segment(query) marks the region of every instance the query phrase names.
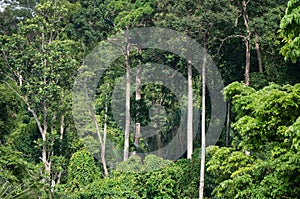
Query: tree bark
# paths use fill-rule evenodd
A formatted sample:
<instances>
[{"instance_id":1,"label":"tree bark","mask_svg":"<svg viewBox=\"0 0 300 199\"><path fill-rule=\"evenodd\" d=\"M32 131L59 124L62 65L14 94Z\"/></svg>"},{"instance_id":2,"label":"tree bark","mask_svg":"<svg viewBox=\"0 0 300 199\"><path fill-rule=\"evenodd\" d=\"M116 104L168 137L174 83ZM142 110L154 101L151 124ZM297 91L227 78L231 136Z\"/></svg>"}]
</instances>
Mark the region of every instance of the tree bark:
<instances>
[{"instance_id":1,"label":"tree bark","mask_svg":"<svg viewBox=\"0 0 300 199\"><path fill-rule=\"evenodd\" d=\"M162 157L163 153L162 155L162 149L161 151L162 145L161 135L159 131L158 130L156 135L157 147L157 155L161 157Z\"/></svg>"},{"instance_id":2,"label":"tree bark","mask_svg":"<svg viewBox=\"0 0 300 199\"><path fill-rule=\"evenodd\" d=\"M136 77L136 95L135 99L137 104L139 104L139 100L141 99L141 92L140 88L141 84L141 68L140 66L137 70ZM137 120L139 119L136 115L135 131L135 139L134 141L136 146L139 146L140 142L140 122ZM137 111L139 111L138 109Z\"/></svg>"},{"instance_id":3,"label":"tree bark","mask_svg":"<svg viewBox=\"0 0 300 199\"><path fill-rule=\"evenodd\" d=\"M189 60L188 63L188 106L187 125L187 158L190 159L192 158L193 148L193 99L192 80L192 64Z\"/></svg>"},{"instance_id":4,"label":"tree bark","mask_svg":"<svg viewBox=\"0 0 300 199\"><path fill-rule=\"evenodd\" d=\"M245 72L245 83L248 87L250 84L250 55L251 57L250 52L250 43L249 39L246 38L245 40L246 54Z\"/></svg>"},{"instance_id":5,"label":"tree bark","mask_svg":"<svg viewBox=\"0 0 300 199\"><path fill-rule=\"evenodd\" d=\"M257 54L257 58L258 62L259 70L260 73L263 73L263 68L261 55L260 48L258 40L259 37L257 33L255 31L255 46Z\"/></svg>"},{"instance_id":6,"label":"tree bark","mask_svg":"<svg viewBox=\"0 0 300 199\"><path fill-rule=\"evenodd\" d=\"M65 119L64 114L62 114L61 117L60 133L60 140L59 138L60 142L60 153L62 153L62 145L64 134Z\"/></svg>"},{"instance_id":7,"label":"tree bark","mask_svg":"<svg viewBox=\"0 0 300 199\"><path fill-rule=\"evenodd\" d=\"M206 82L206 63L207 59L206 50L206 45L204 45L204 50L202 72L202 110L201 129L202 144L201 147L201 159L200 178L199 195L199 199L203 199L204 197L204 183L205 167L205 163L206 147L205 122L206 118L205 111L206 107L205 105L206 99L205 94L206 96L206 88L205 90Z\"/></svg>"},{"instance_id":8,"label":"tree bark","mask_svg":"<svg viewBox=\"0 0 300 199\"><path fill-rule=\"evenodd\" d=\"M96 129L96 131L100 145L100 157L101 159L104 172L104 175L106 176L110 175L108 173L108 171L105 158L105 149L101 134L100 135L100 130L98 122L96 117L94 113L92 105L89 103L87 103L89 110L90 113ZM88 91L87 90L86 84L84 81L85 98L86 96L87 101L89 101Z\"/></svg>"},{"instance_id":9,"label":"tree bark","mask_svg":"<svg viewBox=\"0 0 300 199\"><path fill-rule=\"evenodd\" d=\"M225 140L226 138L226 143L225 143L227 147L229 144L229 136L230 122L230 115L231 105L230 101L228 101L227 106L227 115L226 130L226 136Z\"/></svg>"},{"instance_id":10,"label":"tree bark","mask_svg":"<svg viewBox=\"0 0 300 199\"><path fill-rule=\"evenodd\" d=\"M127 27L126 34L126 52L125 56L126 64L126 99L125 122L125 126L124 145L124 161L126 161L128 159L129 155L129 145L130 127L130 57L129 59L130 53L130 46L128 33L128 29Z\"/></svg>"},{"instance_id":11,"label":"tree bark","mask_svg":"<svg viewBox=\"0 0 300 199\"><path fill-rule=\"evenodd\" d=\"M106 94L105 110L104 122L103 133L103 144L102 148L103 154L102 152L103 157L100 158L103 158L105 161L105 167L106 169L104 170L105 176L109 176L106 163L105 156L106 148L107 132L107 122L108 106L108 98Z\"/></svg>"},{"instance_id":12,"label":"tree bark","mask_svg":"<svg viewBox=\"0 0 300 199\"><path fill-rule=\"evenodd\" d=\"M245 54L246 58L245 65L245 84L249 86L250 84L250 50L250 41L251 33L249 27L249 20L247 12L247 2L244 0L242 2L242 11L244 22L244 26L245 24L246 30L248 35L244 38L245 47L246 49Z\"/></svg>"}]
</instances>

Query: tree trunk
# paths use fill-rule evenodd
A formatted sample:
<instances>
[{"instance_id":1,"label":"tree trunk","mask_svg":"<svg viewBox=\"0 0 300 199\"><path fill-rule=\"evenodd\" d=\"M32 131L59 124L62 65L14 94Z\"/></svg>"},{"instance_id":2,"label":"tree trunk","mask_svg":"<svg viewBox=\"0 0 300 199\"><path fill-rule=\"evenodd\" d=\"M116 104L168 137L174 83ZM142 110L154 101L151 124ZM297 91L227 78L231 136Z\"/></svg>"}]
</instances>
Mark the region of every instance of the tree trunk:
<instances>
[{"instance_id":1,"label":"tree trunk","mask_svg":"<svg viewBox=\"0 0 300 199\"><path fill-rule=\"evenodd\" d=\"M247 12L247 2L244 0L242 2L242 11L244 22L244 26L245 24L246 30L248 35L244 38L245 47L246 49L245 54L246 58L245 65L245 84L249 86L250 84L250 49L250 41L251 33L249 27L249 20Z\"/></svg>"},{"instance_id":2,"label":"tree trunk","mask_svg":"<svg viewBox=\"0 0 300 199\"><path fill-rule=\"evenodd\" d=\"M192 65L190 61L188 63L188 106L187 125L187 158L190 159L191 159L193 151L193 99L192 80Z\"/></svg>"},{"instance_id":3,"label":"tree trunk","mask_svg":"<svg viewBox=\"0 0 300 199\"><path fill-rule=\"evenodd\" d=\"M62 144L64 135L64 131L65 121L64 123L65 119L64 114L62 114L61 118L60 133L60 140L59 138L60 142L60 153L62 153Z\"/></svg>"},{"instance_id":4,"label":"tree trunk","mask_svg":"<svg viewBox=\"0 0 300 199\"><path fill-rule=\"evenodd\" d=\"M263 73L262 59L261 56L260 48L258 40L259 37L257 33L255 31L255 44L257 55L258 64L259 68L259 72L262 73Z\"/></svg>"},{"instance_id":5,"label":"tree trunk","mask_svg":"<svg viewBox=\"0 0 300 199\"><path fill-rule=\"evenodd\" d=\"M128 158L129 154L129 145L130 127L130 58L129 60L130 52L130 46L128 33L128 29L127 27L126 34L126 52L125 56L126 64L126 99L125 122L125 126L124 145L124 160L125 162Z\"/></svg>"},{"instance_id":6,"label":"tree trunk","mask_svg":"<svg viewBox=\"0 0 300 199\"><path fill-rule=\"evenodd\" d=\"M206 61L207 57L206 53L206 45L204 45L204 50L202 72L202 110L201 129L202 144L201 147L201 159L200 178L199 195L199 199L203 199L204 191L204 183L205 165L206 146L205 123L206 118L205 111L206 107L205 106L206 96L205 98L206 92L206 88L205 90L206 82Z\"/></svg>"},{"instance_id":7,"label":"tree trunk","mask_svg":"<svg viewBox=\"0 0 300 199\"><path fill-rule=\"evenodd\" d=\"M135 99L137 104L139 104L139 100L141 99L141 92L140 88L141 84L141 68L140 66L137 70L136 77L136 95ZM136 115L135 132L135 139L134 141L136 146L138 147L140 143L140 124L138 120L139 119ZM138 106L136 110L139 111L139 107Z\"/></svg>"},{"instance_id":8,"label":"tree trunk","mask_svg":"<svg viewBox=\"0 0 300 199\"><path fill-rule=\"evenodd\" d=\"M246 55L245 75L245 83L248 87L250 84L250 43L249 39L245 39Z\"/></svg>"},{"instance_id":9,"label":"tree trunk","mask_svg":"<svg viewBox=\"0 0 300 199\"><path fill-rule=\"evenodd\" d=\"M96 129L96 131L100 145L100 157L101 159L104 172L104 175L107 176L109 175L108 172L105 157L105 149L101 134L100 135L100 130L98 122L96 117L94 113L92 105L89 103L87 103L89 110L90 113ZM84 84L85 96L88 102L89 102L89 98L87 89L85 81Z\"/></svg>"},{"instance_id":10,"label":"tree trunk","mask_svg":"<svg viewBox=\"0 0 300 199\"><path fill-rule=\"evenodd\" d=\"M157 155L161 157L162 157L163 153L162 155L162 149L161 151L162 145L161 135L159 131L158 130L156 135L157 149Z\"/></svg>"},{"instance_id":11,"label":"tree trunk","mask_svg":"<svg viewBox=\"0 0 300 199\"><path fill-rule=\"evenodd\" d=\"M29 105L28 101L24 100L24 101L26 104L28 109L32 114L33 115L36 122L39 130L42 137L43 144L42 147L42 157L40 158L42 161L44 165L45 171L45 173L50 175L50 165L47 160L47 150L46 146L47 132L47 122L46 124L44 120L44 129L43 127L40 120L37 115L34 109L31 109L30 104ZM44 112L45 110L45 104L44 106ZM44 179L44 182L46 182L46 179ZM44 117L46 114L47 113L44 113Z\"/></svg>"},{"instance_id":12,"label":"tree trunk","mask_svg":"<svg viewBox=\"0 0 300 199\"><path fill-rule=\"evenodd\" d=\"M226 130L226 146L230 145L229 144L229 136L230 122L230 115L231 105L230 101L228 101L227 106L227 115Z\"/></svg>"},{"instance_id":13,"label":"tree trunk","mask_svg":"<svg viewBox=\"0 0 300 199\"><path fill-rule=\"evenodd\" d=\"M105 166L104 169L105 167L104 171L106 177L107 176L109 175L108 172L105 158L106 147L107 133L107 122L108 106L108 98L106 94L105 110L104 122L103 133L103 144L102 149L103 153L102 154L100 154L104 156L101 158L105 160Z\"/></svg>"}]
</instances>

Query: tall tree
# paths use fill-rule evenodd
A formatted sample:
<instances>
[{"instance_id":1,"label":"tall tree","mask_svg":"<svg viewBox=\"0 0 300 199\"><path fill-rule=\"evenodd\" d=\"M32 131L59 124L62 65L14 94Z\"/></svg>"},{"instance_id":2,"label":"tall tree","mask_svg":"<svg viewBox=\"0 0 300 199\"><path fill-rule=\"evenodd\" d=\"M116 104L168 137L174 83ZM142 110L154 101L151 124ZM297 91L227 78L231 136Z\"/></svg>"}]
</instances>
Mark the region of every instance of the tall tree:
<instances>
[{"instance_id":1,"label":"tall tree","mask_svg":"<svg viewBox=\"0 0 300 199\"><path fill-rule=\"evenodd\" d=\"M2 73L4 74L4 83L22 99L28 110L32 115L38 127L42 139L38 142L41 148L41 159L44 165L46 176L50 177L51 171L52 160L55 155L61 155L54 152L55 133L59 132L61 139L63 139L65 124L64 116L67 105L65 99L72 87L72 80L78 67L78 47L75 42L67 38L64 28L68 22L70 12L74 9L73 5L65 1L59 1L53 0L38 5L35 16L25 21L19 25L17 33L10 36L1 36L1 45L3 49L1 53L1 60L3 63ZM51 183L54 187L56 179L51 179Z\"/></svg>"},{"instance_id":2,"label":"tall tree","mask_svg":"<svg viewBox=\"0 0 300 199\"><path fill-rule=\"evenodd\" d=\"M128 34L129 29L135 27L144 26L149 20L149 16L151 16L153 9L151 5L151 1L149 2L141 0L143 1L130 2L126 1L109 1L108 5L109 11L109 15L111 15L113 19L115 27L118 29L125 29L126 45L123 52L125 57L126 77L126 99L125 122L124 145L124 162L129 156L129 149L130 127L130 123L131 119L130 112L130 87L131 83L130 72L131 68L130 53L131 43ZM138 136L140 135L135 135Z\"/></svg>"}]
</instances>

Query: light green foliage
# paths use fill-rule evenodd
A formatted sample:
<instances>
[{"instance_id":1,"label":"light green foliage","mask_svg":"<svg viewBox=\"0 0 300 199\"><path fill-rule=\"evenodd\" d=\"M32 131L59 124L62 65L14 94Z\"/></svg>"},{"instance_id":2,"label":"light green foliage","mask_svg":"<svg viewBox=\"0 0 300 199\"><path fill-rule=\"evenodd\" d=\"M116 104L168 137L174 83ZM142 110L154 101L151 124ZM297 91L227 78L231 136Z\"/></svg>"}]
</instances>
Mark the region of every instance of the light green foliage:
<instances>
[{"instance_id":1,"label":"light green foliage","mask_svg":"<svg viewBox=\"0 0 300 199\"><path fill-rule=\"evenodd\" d=\"M208 169L215 174L214 176L219 179L223 178L218 184L214 190L213 195L219 198L262 198L296 198L299 194L299 186L298 188L299 179L293 177L299 175L299 152L297 153L291 152L285 153L276 158L265 159L263 160L252 157L247 157L241 152L235 152L240 153L239 157L244 159L247 158L255 160L246 165L242 161L240 165L236 161L237 165L232 163L232 154L225 158L217 155L222 151L226 151L226 148L219 148L216 154L208 164L210 165ZM214 167L215 161L219 161L220 165ZM222 171L226 171L227 174L223 174Z\"/></svg>"},{"instance_id":2,"label":"light green foliage","mask_svg":"<svg viewBox=\"0 0 300 199\"><path fill-rule=\"evenodd\" d=\"M77 195L84 194L88 194L87 189L92 183L97 181L101 178L100 169L96 167L93 157L91 153L85 149L83 149L74 153L70 160L70 162L68 168L68 173L67 186L66 195L76 196Z\"/></svg>"},{"instance_id":3,"label":"light green foliage","mask_svg":"<svg viewBox=\"0 0 300 199\"><path fill-rule=\"evenodd\" d=\"M108 178L104 178L96 180L92 184L87 185L85 189L79 192L75 192L74 194L66 194L68 198L108 198L121 199L130 198L143 199L154 198L159 199L172 198L185 199L198 197L200 162L199 157L199 150L193 156L193 160L186 160L182 159L175 163L153 155L146 156L143 160L143 162L139 156L132 156L125 162L118 164L117 169L112 171L112 175ZM205 195L211 196L210 191L215 186L212 181L213 179L211 173L206 176L208 181ZM153 171L152 169L156 169L159 164L162 168ZM208 155L208 160L210 159L210 155Z\"/></svg>"},{"instance_id":4,"label":"light green foliage","mask_svg":"<svg viewBox=\"0 0 300 199\"><path fill-rule=\"evenodd\" d=\"M262 150L266 145L270 144L272 145L277 144L284 145L288 138L285 132L289 126L293 124L299 116L300 92L300 85L290 86L292 85L280 86L275 84L271 84L260 90L256 91L241 84L237 83L234 83L225 88L226 98L231 97L233 104L233 110L237 113L236 122L233 126L239 133L242 138L240 145L243 149L247 149Z\"/></svg>"},{"instance_id":5,"label":"light green foliage","mask_svg":"<svg viewBox=\"0 0 300 199\"><path fill-rule=\"evenodd\" d=\"M173 162L151 155L145 157L133 156L125 162L118 163L116 169L109 168L110 177L103 178L101 174L101 165L90 152L100 153L98 141L91 137L85 137L91 148L84 149L75 128L70 111L72 98L71 94L74 78L82 60L98 43L121 29L128 29L137 27L158 26L179 31L206 45L209 53L219 67L225 84L244 79L242 68L245 63L245 47L243 41L250 30L251 60L251 87L235 82L225 88L224 94L226 99L232 102L231 128L229 136L232 146L227 148L215 146L207 148L207 170L205 174L205 196L212 198L257 198L261 199L274 198L298 198L300 194L300 152L300 86L268 84L269 81L282 84L299 82L299 68L297 64L299 59L300 6L298 0L289 0L285 14L284 9L286 2L282 0L249 0L247 6L247 12L249 19L249 30L245 28L241 4L243 0L206 0L202 1L170 0L139 0L133 1L119 0L43 0L39 1L27 0L13 2L0 16L0 49L0 142L6 145L0 145L0 198L38 198L49 198L50 181L60 182L57 176L61 175L60 184L54 187L53 198L85 199L98 198L134 198L179 199L198 198L200 163L199 152L195 151L192 160L181 159ZM134 103L134 91L131 95L131 119L145 126L156 120L166 121L166 125L160 130L160 145L156 136L140 140L140 146L134 146L132 133L130 140L130 151L149 152L169 143L176 135L181 115L179 103L172 91L160 85L145 84L142 78L141 99ZM104 128L104 119L107 114L107 137L120 150L123 146L124 140L123 131L113 117L111 99L117 80L125 74L125 59L121 56L103 73L103 77L99 80L94 107L101 134ZM132 71L138 65L153 62L170 66L187 77L187 61L176 55L157 49L140 49L130 52L130 62ZM43 166L40 160L42 147L46 147L46 161L52 165L49 176L39 176L43 171ZM254 35L258 35L263 65L263 74L258 72ZM193 70L194 93L199 102L201 99L201 88L199 74ZM167 115L157 116L151 107L158 104L164 106ZM46 141L42 140L37 123L38 119L42 127L47 126ZM286 59L296 63L286 62L280 57L281 37L285 44L281 50ZM64 125L64 139L60 140L60 127ZM28 105L38 115L36 120L28 109ZM117 161L107 155L108 165ZM198 145L200 139L197 135L194 146ZM63 114L65 117L64 124L59 120ZM87 125L87 131L93 132L92 127ZM48 186L42 186L38 183L47 182ZM178 41L168 41L171 46ZM177 150L180 146L174 145L172 149ZM107 150L107 154L115 152ZM85 122L83 116L80 122Z\"/></svg>"},{"instance_id":6,"label":"light green foliage","mask_svg":"<svg viewBox=\"0 0 300 199\"><path fill-rule=\"evenodd\" d=\"M125 29L126 27L130 28L135 27L144 26L150 22L151 22L151 18L153 11L154 13L153 5L153 1L139 0L133 2L125 0L111 0L107 2L108 14L114 18L114 25L118 28Z\"/></svg>"},{"instance_id":7,"label":"light green foliage","mask_svg":"<svg viewBox=\"0 0 300 199\"><path fill-rule=\"evenodd\" d=\"M225 96L231 100L233 104L233 109L237 116L233 125L236 132L232 148L217 148L213 150L213 154L211 159L208 163L208 170L212 172L216 179L217 185L213 192L216 197L222 198L296 198L300 194L299 183L299 178L293 177L299 175L300 168L299 153L297 149L299 145L299 121L300 84L281 86L272 84L260 90L256 91L239 83L233 83L225 88Z\"/></svg>"},{"instance_id":8,"label":"light green foliage","mask_svg":"<svg viewBox=\"0 0 300 199\"><path fill-rule=\"evenodd\" d=\"M183 175L182 169L174 163L152 155L150 155L145 157L143 164L139 156L131 156L127 161L120 164L118 169L114 171L112 177L95 180L92 184L86 186L85 192L77 193L77 198L110 198L119 199L132 198L141 199L154 198L158 199L173 198L182 198L180 195L181 188L178 182ZM160 166L164 165L167 167L153 171L148 170L156 166L157 162ZM124 173L119 170L127 169ZM140 173L135 173L140 169ZM81 171L79 175L83 175Z\"/></svg>"},{"instance_id":9,"label":"light green foliage","mask_svg":"<svg viewBox=\"0 0 300 199\"><path fill-rule=\"evenodd\" d=\"M47 1L46 3L37 5L37 12L34 18L29 19L19 25L18 33L11 36L1 36L1 41L2 51L1 56L4 63L4 72L9 78L19 83L18 88L15 88L22 97L26 96L27 100L33 108L40 105L45 100L49 103L54 103L57 98L61 101L64 92L63 88L70 88L71 78L76 71L78 63L76 56L77 47L75 42L67 39L64 30L65 23L70 12L64 2L59 3L54 1ZM21 75L24 82L20 83L19 75ZM59 102L54 104L59 107Z\"/></svg>"},{"instance_id":10,"label":"light green foliage","mask_svg":"<svg viewBox=\"0 0 300 199\"><path fill-rule=\"evenodd\" d=\"M290 60L295 63L298 59L300 56L300 8L300 4L299 0L289 0L287 6L287 8L285 14L280 23L280 28L281 38L282 36L285 43L286 44L282 47L281 52L285 57L285 60Z\"/></svg>"},{"instance_id":11,"label":"light green foliage","mask_svg":"<svg viewBox=\"0 0 300 199\"><path fill-rule=\"evenodd\" d=\"M31 156L34 151L34 161L43 161L45 169L44 173L48 174L45 179L44 183L50 184L51 180L59 182L59 177L63 169L64 158L62 156L63 150L63 138L62 131L66 132L71 122L70 113L70 95L73 84L74 77L80 62L79 57L80 51L78 43L68 38L65 28L69 21L69 16L75 6L66 1L50 0L52 1L44 1L36 6L34 17L25 20L18 24L17 33L10 35L0 35L0 41L2 49L0 57L2 80L9 89L13 91L16 96L23 101L25 110L29 112L29 116L33 118L38 128L39 135L39 139L35 136L30 136L25 138L24 143L20 141L22 131L29 133L26 129L26 127L36 130L32 125L20 124L11 140L16 145L14 148L24 147L21 151ZM36 146L40 150L39 154L34 150L29 149ZM34 140L29 140L29 138L34 138ZM64 115L64 122L62 119Z\"/></svg>"},{"instance_id":12,"label":"light green foliage","mask_svg":"<svg viewBox=\"0 0 300 199\"><path fill-rule=\"evenodd\" d=\"M122 163L117 167L117 171L126 171L123 173L119 173L123 176L127 176L127 178L133 178L132 180L136 183L133 187L133 192L134 190L138 191L138 198L155 198L159 199L168 198L176 198L178 195L178 191L177 182L183 171L172 162L153 155L149 155L144 158L142 165L140 158L137 156L130 157L128 161ZM140 172L138 173L126 173L131 171L132 172Z\"/></svg>"}]
</instances>

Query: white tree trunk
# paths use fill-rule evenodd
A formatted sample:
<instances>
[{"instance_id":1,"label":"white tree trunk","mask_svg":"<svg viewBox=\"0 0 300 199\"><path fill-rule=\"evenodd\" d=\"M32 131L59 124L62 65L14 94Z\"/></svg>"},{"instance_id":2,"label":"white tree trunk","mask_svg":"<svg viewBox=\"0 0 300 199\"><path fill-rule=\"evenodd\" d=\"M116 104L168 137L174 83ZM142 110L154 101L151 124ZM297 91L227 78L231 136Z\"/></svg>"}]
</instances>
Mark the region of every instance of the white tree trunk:
<instances>
[{"instance_id":1,"label":"white tree trunk","mask_svg":"<svg viewBox=\"0 0 300 199\"><path fill-rule=\"evenodd\" d=\"M91 115L93 121L96 129L96 131L100 145L100 157L101 159L104 172L104 175L106 176L110 175L108 173L108 171L105 158L105 148L102 137L100 131L99 125L96 117L94 113L92 105L90 103L86 103L88 104L89 111ZM85 82L84 83L85 96L87 100L88 101L89 98L87 88Z\"/></svg>"},{"instance_id":2,"label":"white tree trunk","mask_svg":"<svg viewBox=\"0 0 300 199\"><path fill-rule=\"evenodd\" d=\"M244 39L245 47L246 49L245 54L246 58L245 65L245 84L249 86L250 84L250 50L250 41L251 33L249 27L249 20L247 12L247 4L249 1L247 2L244 0L242 2L242 10L244 22L245 27L248 34Z\"/></svg>"},{"instance_id":3,"label":"white tree trunk","mask_svg":"<svg viewBox=\"0 0 300 199\"><path fill-rule=\"evenodd\" d=\"M137 70L136 77L136 95L135 99L139 104L139 100L141 99L141 88L140 90L141 82L141 68L140 66ZM134 141L136 146L139 146L140 142L140 124L137 120L136 118L135 129L135 141Z\"/></svg>"},{"instance_id":4,"label":"white tree trunk","mask_svg":"<svg viewBox=\"0 0 300 199\"><path fill-rule=\"evenodd\" d=\"M193 99L192 80L192 65L190 61L188 63L188 106L187 125L187 158L190 159L191 159L193 151Z\"/></svg>"},{"instance_id":5,"label":"white tree trunk","mask_svg":"<svg viewBox=\"0 0 300 199\"><path fill-rule=\"evenodd\" d=\"M206 64L206 47L204 44L204 53L202 71L202 110L201 129L202 144L201 147L201 158L200 179L199 194L199 198L202 199L205 197L203 196L204 190L204 183L205 165L206 145L205 124L206 117L205 112L205 105L206 97L205 99L206 91L205 87L206 83L206 68L205 70Z\"/></svg>"},{"instance_id":6,"label":"white tree trunk","mask_svg":"<svg viewBox=\"0 0 300 199\"><path fill-rule=\"evenodd\" d=\"M259 42L258 40L259 36L255 31L255 46L257 54L257 58L258 62L259 70L260 73L263 73L263 68L261 54L260 49Z\"/></svg>"},{"instance_id":7,"label":"white tree trunk","mask_svg":"<svg viewBox=\"0 0 300 199\"><path fill-rule=\"evenodd\" d=\"M126 99L125 122L125 126L124 145L124 161L126 161L128 159L129 155L129 145L130 127L130 58L129 60L130 52L130 46L128 32L128 27L127 29L126 34L126 39L127 41L125 58L126 62Z\"/></svg>"}]
</instances>

